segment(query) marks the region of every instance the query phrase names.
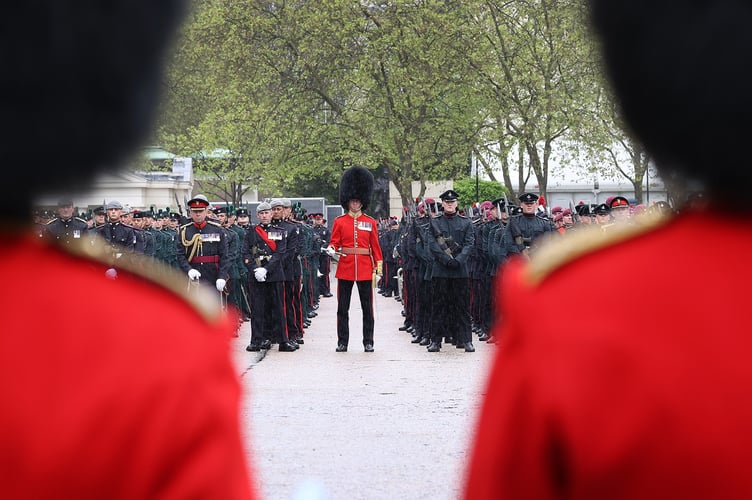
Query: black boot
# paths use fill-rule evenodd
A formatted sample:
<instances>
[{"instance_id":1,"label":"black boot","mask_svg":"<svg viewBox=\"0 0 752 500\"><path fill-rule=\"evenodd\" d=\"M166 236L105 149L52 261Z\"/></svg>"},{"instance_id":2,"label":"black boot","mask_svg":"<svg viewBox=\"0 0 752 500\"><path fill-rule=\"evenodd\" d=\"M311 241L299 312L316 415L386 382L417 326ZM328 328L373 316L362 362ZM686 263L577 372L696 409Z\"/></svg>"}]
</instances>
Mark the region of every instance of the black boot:
<instances>
[{"instance_id":1,"label":"black boot","mask_svg":"<svg viewBox=\"0 0 752 500\"><path fill-rule=\"evenodd\" d=\"M441 348L441 344L438 342L433 341L435 342L431 342L427 349L428 352L439 352Z\"/></svg>"}]
</instances>

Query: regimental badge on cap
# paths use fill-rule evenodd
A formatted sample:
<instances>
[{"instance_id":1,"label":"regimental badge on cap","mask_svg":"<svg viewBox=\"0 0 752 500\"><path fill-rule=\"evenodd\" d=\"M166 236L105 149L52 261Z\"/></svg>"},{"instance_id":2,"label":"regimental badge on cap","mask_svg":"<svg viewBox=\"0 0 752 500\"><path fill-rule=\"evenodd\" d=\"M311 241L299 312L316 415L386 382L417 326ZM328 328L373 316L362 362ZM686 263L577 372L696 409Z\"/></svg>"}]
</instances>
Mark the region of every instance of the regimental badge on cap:
<instances>
[{"instance_id":1,"label":"regimental badge on cap","mask_svg":"<svg viewBox=\"0 0 752 500\"><path fill-rule=\"evenodd\" d=\"M538 196L532 193L524 193L518 196L518 198L521 203L534 203L538 200Z\"/></svg>"},{"instance_id":2,"label":"regimental badge on cap","mask_svg":"<svg viewBox=\"0 0 752 500\"><path fill-rule=\"evenodd\" d=\"M628 208L629 206L629 201L624 197L620 196L616 196L611 200L609 205L611 209L618 208Z\"/></svg>"},{"instance_id":3,"label":"regimental badge on cap","mask_svg":"<svg viewBox=\"0 0 752 500\"><path fill-rule=\"evenodd\" d=\"M210 204L206 196L202 195L198 195L188 201L188 206L190 210L202 210L210 206Z\"/></svg>"},{"instance_id":4,"label":"regimental badge on cap","mask_svg":"<svg viewBox=\"0 0 752 500\"><path fill-rule=\"evenodd\" d=\"M596 206L594 211L596 215L606 215L610 214L610 207L606 203L602 203L597 206Z\"/></svg>"},{"instance_id":5,"label":"regimental badge on cap","mask_svg":"<svg viewBox=\"0 0 752 500\"><path fill-rule=\"evenodd\" d=\"M451 189L448 190L439 195L439 198L443 201L454 201L458 199L459 198L459 194L455 191Z\"/></svg>"}]
</instances>

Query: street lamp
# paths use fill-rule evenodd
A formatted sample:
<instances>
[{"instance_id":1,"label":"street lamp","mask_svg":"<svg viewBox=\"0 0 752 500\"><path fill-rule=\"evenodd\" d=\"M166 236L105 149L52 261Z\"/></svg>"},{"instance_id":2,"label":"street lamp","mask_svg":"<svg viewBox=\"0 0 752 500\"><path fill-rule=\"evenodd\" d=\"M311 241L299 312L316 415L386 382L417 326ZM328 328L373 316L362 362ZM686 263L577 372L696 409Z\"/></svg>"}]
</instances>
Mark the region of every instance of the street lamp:
<instances>
[{"instance_id":1,"label":"street lamp","mask_svg":"<svg viewBox=\"0 0 752 500\"><path fill-rule=\"evenodd\" d=\"M599 183L600 182L596 179L595 178L593 186L594 200L594 204L598 205L598 194L600 190Z\"/></svg>"}]
</instances>

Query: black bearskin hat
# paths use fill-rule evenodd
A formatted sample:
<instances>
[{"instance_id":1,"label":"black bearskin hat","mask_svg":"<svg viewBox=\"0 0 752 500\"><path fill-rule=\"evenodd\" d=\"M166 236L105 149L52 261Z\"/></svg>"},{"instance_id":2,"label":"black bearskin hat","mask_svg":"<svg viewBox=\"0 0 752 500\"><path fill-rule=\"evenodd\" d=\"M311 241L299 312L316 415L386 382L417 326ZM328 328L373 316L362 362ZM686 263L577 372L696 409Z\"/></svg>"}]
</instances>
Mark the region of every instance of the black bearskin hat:
<instances>
[{"instance_id":1,"label":"black bearskin hat","mask_svg":"<svg viewBox=\"0 0 752 500\"><path fill-rule=\"evenodd\" d=\"M349 200L354 199L361 201L363 210L367 209L373 194L374 184L374 178L370 171L361 166L353 166L343 173L340 184L339 195L341 205L347 212Z\"/></svg>"},{"instance_id":2,"label":"black bearskin hat","mask_svg":"<svg viewBox=\"0 0 752 500\"><path fill-rule=\"evenodd\" d=\"M70 188L83 188L94 171L119 167L148 136L152 117L156 110L160 91L163 57L183 9L183 0L113 0L106 2L82 2L74 0L44 0L39 2L18 3L0 24L0 62L3 69L0 81L3 121L3 141L0 145L0 158L13 168L6 169L4 181L9 185L7 205L24 214L31 197L52 189L56 192Z\"/></svg>"},{"instance_id":3,"label":"black bearskin hat","mask_svg":"<svg viewBox=\"0 0 752 500\"><path fill-rule=\"evenodd\" d=\"M746 153L739 145L747 142L752 131L752 92L748 89L752 71L748 58L752 47L752 8L747 1L614 0L591 0L594 24L602 39L607 70L622 105L623 113L632 130L652 155L664 178L699 181L713 198L749 212L751 198L748 192L741 198L736 186L750 186L752 173Z\"/></svg>"}]
</instances>

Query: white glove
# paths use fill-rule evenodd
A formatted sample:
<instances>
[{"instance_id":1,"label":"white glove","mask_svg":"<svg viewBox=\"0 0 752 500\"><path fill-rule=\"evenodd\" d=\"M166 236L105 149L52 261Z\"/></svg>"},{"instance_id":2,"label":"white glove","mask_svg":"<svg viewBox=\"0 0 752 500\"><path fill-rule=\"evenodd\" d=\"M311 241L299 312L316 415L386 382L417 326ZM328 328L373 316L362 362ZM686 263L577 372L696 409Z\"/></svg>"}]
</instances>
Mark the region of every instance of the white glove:
<instances>
[{"instance_id":1,"label":"white glove","mask_svg":"<svg viewBox=\"0 0 752 500\"><path fill-rule=\"evenodd\" d=\"M267 272L267 268L259 267L254 270L254 275L257 281L262 282L266 281Z\"/></svg>"},{"instance_id":2,"label":"white glove","mask_svg":"<svg viewBox=\"0 0 752 500\"><path fill-rule=\"evenodd\" d=\"M225 290L224 289L226 285L226 280L222 279L217 279L216 282L216 286L217 290L221 292Z\"/></svg>"},{"instance_id":3,"label":"white glove","mask_svg":"<svg viewBox=\"0 0 752 500\"><path fill-rule=\"evenodd\" d=\"M331 257L336 257L336 252L334 248L330 246L329 245L326 249L326 253Z\"/></svg>"},{"instance_id":4,"label":"white glove","mask_svg":"<svg viewBox=\"0 0 752 500\"><path fill-rule=\"evenodd\" d=\"M196 269L192 269L188 271L188 278L194 281L197 280L201 277L201 273Z\"/></svg>"},{"instance_id":5,"label":"white glove","mask_svg":"<svg viewBox=\"0 0 752 500\"><path fill-rule=\"evenodd\" d=\"M106 270L105 275L108 278L112 280L116 279L118 275L117 272L117 270L113 268L110 268Z\"/></svg>"}]
</instances>

